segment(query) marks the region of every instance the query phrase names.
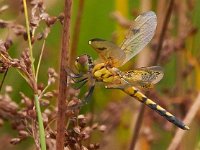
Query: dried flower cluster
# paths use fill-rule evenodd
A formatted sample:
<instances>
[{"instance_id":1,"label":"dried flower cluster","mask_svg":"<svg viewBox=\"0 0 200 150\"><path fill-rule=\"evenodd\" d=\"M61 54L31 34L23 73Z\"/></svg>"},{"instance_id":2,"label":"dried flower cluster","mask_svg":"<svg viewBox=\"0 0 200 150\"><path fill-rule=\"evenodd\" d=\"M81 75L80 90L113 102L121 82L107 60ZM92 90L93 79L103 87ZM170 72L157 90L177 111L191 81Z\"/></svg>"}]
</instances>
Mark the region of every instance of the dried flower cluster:
<instances>
[{"instance_id":1,"label":"dried flower cluster","mask_svg":"<svg viewBox=\"0 0 200 150\"><path fill-rule=\"evenodd\" d=\"M32 68L32 62L29 48L24 48L19 58L15 58L11 57L9 53L9 49L14 42L13 36L9 36L6 41L0 40L0 73L4 73L7 72L9 68L15 68L25 80L28 84L34 93L38 94L40 105L42 109L43 124L44 124L46 138L46 142L48 149L55 150L56 140L56 133L55 128L57 109L54 101L58 95L57 91L54 89L49 90L48 87L55 83L58 76L53 68L49 68L47 73L48 75L48 79L47 84L43 83L37 83L37 79L35 76L34 70ZM32 137L34 139L36 147L38 150L40 147L39 135L38 130L37 115L35 107L35 102L33 97L29 97L24 93L20 91L19 94L22 97L19 103L15 102L11 97L13 90L11 86L6 86L5 93L2 95L0 95L0 124L3 125L5 121L9 121L11 124L14 130L18 131L18 136L10 140L10 144L17 144L24 140L28 137ZM95 143L89 142L93 132L99 131L102 132L107 129L104 125L98 125L97 123L91 124L92 117L87 117L83 115L80 115L80 111L78 107L74 109L67 109L67 107L70 108L74 105L78 105L81 101L77 98L80 91L70 87L69 92L67 99L70 100L66 108L66 115L69 119L65 132L65 145L66 149L90 149L92 150L99 149L99 144ZM51 27L58 21L63 25L64 17L63 12L57 17L49 15L45 10L44 6L43 1L37 0L31 0L29 4L30 6L30 28L31 42L33 46L38 41L42 40L46 40L51 30ZM25 43L29 38L26 31L26 27L17 23L13 21L0 20L0 28L10 29L10 34L14 34L15 36L20 38L23 37ZM43 21L46 25L42 32L39 28ZM21 12L24 13L23 3L21 3ZM10 7L6 7L7 9Z\"/></svg>"}]
</instances>

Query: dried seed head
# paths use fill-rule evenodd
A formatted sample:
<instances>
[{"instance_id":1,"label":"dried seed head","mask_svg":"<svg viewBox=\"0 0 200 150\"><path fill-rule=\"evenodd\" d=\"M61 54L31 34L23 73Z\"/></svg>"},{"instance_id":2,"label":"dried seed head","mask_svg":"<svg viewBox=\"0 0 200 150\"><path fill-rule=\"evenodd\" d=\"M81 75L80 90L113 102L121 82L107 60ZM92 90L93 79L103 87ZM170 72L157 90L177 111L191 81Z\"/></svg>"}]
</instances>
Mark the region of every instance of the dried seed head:
<instances>
[{"instance_id":1,"label":"dried seed head","mask_svg":"<svg viewBox=\"0 0 200 150\"><path fill-rule=\"evenodd\" d=\"M83 115L78 115L78 118L80 121L85 119L85 116Z\"/></svg>"},{"instance_id":2,"label":"dried seed head","mask_svg":"<svg viewBox=\"0 0 200 150\"><path fill-rule=\"evenodd\" d=\"M60 13L58 17L57 17L61 24L63 25L64 21L64 13Z\"/></svg>"},{"instance_id":3,"label":"dried seed head","mask_svg":"<svg viewBox=\"0 0 200 150\"><path fill-rule=\"evenodd\" d=\"M10 24L10 27L17 36L23 35L26 34L26 28L23 26L15 23L11 23L13 24Z\"/></svg>"},{"instance_id":4,"label":"dried seed head","mask_svg":"<svg viewBox=\"0 0 200 150\"><path fill-rule=\"evenodd\" d=\"M11 93L13 91L12 86L8 86L8 84L5 89L5 90L7 93Z\"/></svg>"},{"instance_id":5,"label":"dried seed head","mask_svg":"<svg viewBox=\"0 0 200 150\"><path fill-rule=\"evenodd\" d=\"M45 96L48 100L49 99L53 98L54 94L51 92L47 92L44 94L44 98Z\"/></svg>"},{"instance_id":6,"label":"dried seed head","mask_svg":"<svg viewBox=\"0 0 200 150\"><path fill-rule=\"evenodd\" d=\"M1 5L0 12L1 13L9 8L9 6L7 5L3 5L2 7Z\"/></svg>"},{"instance_id":7,"label":"dried seed head","mask_svg":"<svg viewBox=\"0 0 200 150\"><path fill-rule=\"evenodd\" d=\"M8 40L7 38L4 44L5 48L8 50L13 43L11 39L8 38Z\"/></svg>"},{"instance_id":8,"label":"dried seed head","mask_svg":"<svg viewBox=\"0 0 200 150\"><path fill-rule=\"evenodd\" d=\"M24 138L29 136L29 133L28 132L24 130L20 130L19 132L19 136L22 138Z\"/></svg>"},{"instance_id":9,"label":"dried seed head","mask_svg":"<svg viewBox=\"0 0 200 150\"><path fill-rule=\"evenodd\" d=\"M68 91L69 97L77 97L80 92L80 89L76 90L77 89L70 88Z\"/></svg>"},{"instance_id":10,"label":"dried seed head","mask_svg":"<svg viewBox=\"0 0 200 150\"><path fill-rule=\"evenodd\" d=\"M27 112L28 116L32 117L30 118L36 119L36 114L35 110L28 110Z\"/></svg>"},{"instance_id":11,"label":"dried seed head","mask_svg":"<svg viewBox=\"0 0 200 150\"><path fill-rule=\"evenodd\" d=\"M73 128L74 132L80 135L81 133L80 128L81 127L77 126Z\"/></svg>"},{"instance_id":12,"label":"dried seed head","mask_svg":"<svg viewBox=\"0 0 200 150\"><path fill-rule=\"evenodd\" d=\"M42 31L40 34L39 32L36 36L36 38L38 41L43 39L44 35L44 33Z\"/></svg>"},{"instance_id":13,"label":"dried seed head","mask_svg":"<svg viewBox=\"0 0 200 150\"><path fill-rule=\"evenodd\" d=\"M98 128L98 123L96 123L92 125L92 129L94 130Z\"/></svg>"},{"instance_id":14,"label":"dried seed head","mask_svg":"<svg viewBox=\"0 0 200 150\"><path fill-rule=\"evenodd\" d=\"M4 123L4 119L3 121L0 117L0 128Z\"/></svg>"},{"instance_id":15,"label":"dried seed head","mask_svg":"<svg viewBox=\"0 0 200 150\"><path fill-rule=\"evenodd\" d=\"M10 143L14 145L15 145L21 142L21 139L19 138L15 138L11 139Z\"/></svg>"},{"instance_id":16,"label":"dried seed head","mask_svg":"<svg viewBox=\"0 0 200 150\"><path fill-rule=\"evenodd\" d=\"M25 104L28 109L34 108L33 107L33 101L23 93L21 91L20 94L22 98L21 100L23 104Z\"/></svg>"},{"instance_id":17,"label":"dried seed head","mask_svg":"<svg viewBox=\"0 0 200 150\"><path fill-rule=\"evenodd\" d=\"M6 28L7 27L9 23L7 21L1 20L0 21L0 28Z\"/></svg>"},{"instance_id":18,"label":"dried seed head","mask_svg":"<svg viewBox=\"0 0 200 150\"><path fill-rule=\"evenodd\" d=\"M58 75L57 74L53 68L49 68L48 71L48 77L49 75L48 84L56 83L55 82L55 81Z\"/></svg>"},{"instance_id":19,"label":"dried seed head","mask_svg":"<svg viewBox=\"0 0 200 150\"><path fill-rule=\"evenodd\" d=\"M44 113L48 116L50 116L52 112L51 110L46 108L44 111Z\"/></svg>"},{"instance_id":20,"label":"dried seed head","mask_svg":"<svg viewBox=\"0 0 200 150\"><path fill-rule=\"evenodd\" d=\"M13 67L21 68L20 60L18 59L13 59L11 63L12 64L12 68Z\"/></svg>"},{"instance_id":21,"label":"dried seed head","mask_svg":"<svg viewBox=\"0 0 200 150\"><path fill-rule=\"evenodd\" d=\"M56 139L56 133L50 132L49 134L49 138Z\"/></svg>"},{"instance_id":22,"label":"dried seed head","mask_svg":"<svg viewBox=\"0 0 200 150\"><path fill-rule=\"evenodd\" d=\"M41 106L45 106L46 107L50 104L49 100L44 99L40 101Z\"/></svg>"},{"instance_id":23,"label":"dried seed head","mask_svg":"<svg viewBox=\"0 0 200 150\"><path fill-rule=\"evenodd\" d=\"M47 114L43 113L42 115L43 121L45 124L48 124L49 119L48 118Z\"/></svg>"},{"instance_id":24,"label":"dried seed head","mask_svg":"<svg viewBox=\"0 0 200 150\"><path fill-rule=\"evenodd\" d=\"M45 20L48 27L52 26L57 20L57 17L51 16L53 17L48 17L47 20Z\"/></svg>"},{"instance_id":25,"label":"dried seed head","mask_svg":"<svg viewBox=\"0 0 200 150\"><path fill-rule=\"evenodd\" d=\"M100 148L100 145L96 143L94 144L90 144L88 148L91 150L96 150Z\"/></svg>"},{"instance_id":26,"label":"dried seed head","mask_svg":"<svg viewBox=\"0 0 200 150\"><path fill-rule=\"evenodd\" d=\"M68 104L67 107L71 108L75 108L77 106L81 103L81 101L77 99L73 99L75 100L71 100Z\"/></svg>"}]
</instances>

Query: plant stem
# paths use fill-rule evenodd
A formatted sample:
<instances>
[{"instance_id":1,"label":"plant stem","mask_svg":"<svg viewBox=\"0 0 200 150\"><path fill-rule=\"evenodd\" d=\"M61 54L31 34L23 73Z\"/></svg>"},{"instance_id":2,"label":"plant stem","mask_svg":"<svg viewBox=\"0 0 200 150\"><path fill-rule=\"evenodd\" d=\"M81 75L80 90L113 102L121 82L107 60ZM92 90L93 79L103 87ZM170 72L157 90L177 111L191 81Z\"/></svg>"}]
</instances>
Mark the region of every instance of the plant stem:
<instances>
[{"instance_id":1,"label":"plant stem","mask_svg":"<svg viewBox=\"0 0 200 150\"><path fill-rule=\"evenodd\" d=\"M199 110L200 106L200 92L199 92L191 107L187 113L187 114L184 119L184 121L187 125L191 124L191 123L194 119ZM176 150L180 143L185 133L186 133L185 130L179 129L177 129L177 130L174 137L173 138L167 150Z\"/></svg>"},{"instance_id":2,"label":"plant stem","mask_svg":"<svg viewBox=\"0 0 200 150\"><path fill-rule=\"evenodd\" d=\"M153 64L154 65L158 64L159 60L160 60L160 56L164 40L165 34L167 30L168 25L170 20L171 15L174 5L174 0L170 0L168 8L166 14L163 24L161 32L159 37L158 46L157 46L155 58Z\"/></svg>"},{"instance_id":3,"label":"plant stem","mask_svg":"<svg viewBox=\"0 0 200 150\"><path fill-rule=\"evenodd\" d=\"M156 53L154 61L153 60L153 65L157 65L159 63L160 57L161 52L164 39L167 28L170 18L173 8L174 4L174 0L170 0L169 5L167 9L167 10L163 24L161 33L160 33L158 45L156 51ZM137 118L136 125L135 127L133 136L131 141L130 150L134 150L135 148L136 142L138 138L139 133L141 128L144 115L145 107L145 105L141 105L138 117ZM145 94L148 95L148 94L149 93Z\"/></svg>"},{"instance_id":4,"label":"plant stem","mask_svg":"<svg viewBox=\"0 0 200 150\"><path fill-rule=\"evenodd\" d=\"M30 32L29 22L28 18L28 14L26 0L23 0L24 11L26 23L26 27L28 39L29 47L30 57L32 70L34 83L33 89L35 94L34 93L34 98L36 110L37 115L38 119L39 132L39 136L40 140L41 150L46 150L45 132L44 130L43 121L40 105L37 92L37 84L35 76L34 59L33 57L32 48Z\"/></svg>"},{"instance_id":5,"label":"plant stem","mask_svg":"<svg viewBox=\"0 0 200 150\"><path fill-rule=\"evenodd\" d=\"M41 60L43 55L45 44L45 39L42 46L42 48L38 62L37 68L36 71L36 83L38 79L39 67L40 69Z\"/></svg>"},{"instance_id":6,"label":"plant stem","mask_svg":"<svg viewBox=\"0 0 200 150\"><path fill-rule=\"evenodd\" d=\"M3 86L3 84L5 80L6 76L8 72L8 68L7 68L3 76L3 78L0 85L0 92Z\"/></svg>"},{"instance_id":7,"label":"plant stem","mask_svg":"<svg viewBox=\"0 0 200 150\"><path fill-rule=\"evenodd\" d=\"M38 99L40 100L43 96L47 89L49 88L50 84L47 84L47 85L42 91L40 94Z\"/></svg>"},{"instance_id":8,"label":"plant stem","mask_svg":"<svg viewBox=\"0 0 200 150\"><path fill-rule=\"evenodd\" d=\"M26 23L26 27L28 39L29 49L31 62L32 62L31 66L32 66L33 75L35 76L34 60L33 56L32 47L31 41L30 30L29 23L28 14L26 0L23 0L24 11Z\"/></svg>"},{"instance_id":9,"label":"plant stem","mask_svg":"<svg viewBox=\"0 0 200 150\"><path fill-rule=\"evenodd\" d=\"M34 96L36 111L38 119L39 133L40 140L41 150L46 150L46 147L45 134L43 123L42 113L41 112L40 105L39 101L38 96L36 93Z\"/></svg>"},{"instance_id":10,"label":"plant stem","mask_svg":"<svg viewBox=\"0 0 200 150\"><path fill-rule=\"evenodd\" d=\"M63 28L62 41L60 57L61 57L60 65L59 84L58 103L58 109L57 128L56 145L56 149L59 150L63 150L64 148L65 131L66 115L65 117L66 107L67 87L67 72L64 70L67 68L68 64L68 56L70 49L70 41L69 43L70 35L70 26L71 10L72 0L65 0L64 13L65 18L64 19L64 24Z\"/></svg>"},{"instance_id":11,"label":"plant stem","mask_svg":"<svg viewBox=\"0 0 200 150\"><path fill-rule=\"evenodd\" d=\"M73 65L73 64L75 60L77 49L78 44L79 40L80 30L82 17L83 13L84 3L85 0L79 0L78 10L75 22L74 28L73 30L72 41L70 53L69 62L70 66Z\"/></svg>"},{"instance_id":12,"label":"plant stem","mask_svg":"<svg viewBox=\"0 0 200 150\"><path fill-rule=\"evenodd\" d=\"M140 106L139 115L138 113L136 124L135 126L133 135L129 149L130 150L134 150L135 148L136 143L138 138L140 129L142 125L142 123L144 116L143 118L145 110L145 105L144 104Z\"/></svg>"}]
</instances>

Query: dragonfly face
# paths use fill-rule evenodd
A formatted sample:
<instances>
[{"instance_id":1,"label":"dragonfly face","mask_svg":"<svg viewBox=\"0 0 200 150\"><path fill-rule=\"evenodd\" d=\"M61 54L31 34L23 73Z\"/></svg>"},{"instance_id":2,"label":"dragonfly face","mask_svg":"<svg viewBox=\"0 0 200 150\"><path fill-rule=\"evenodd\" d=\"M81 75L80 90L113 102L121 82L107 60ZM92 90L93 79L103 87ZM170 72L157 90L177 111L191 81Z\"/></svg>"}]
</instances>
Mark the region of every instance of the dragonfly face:
<instances>
[{"instance_id":1,"label":"dragonfly face","mask_svg":"<svg viewBox=\"0 0 200 150\"><path fill-rule=\"evenodd\" d=\"M75 65L76 69L79 73L80 74L85 74L90 71L93 67L93 61L91 57L89 55L85 54L83 55L82 55L76 58Z\"/></svg>"},{"instance_id":2,"label":"dragonfly face","mask_svg":"<svg viewBox=\"0 0 200 150\"><path fill-rule=\"evenodd\" d=\"M111 42L104 40L95 38L89 41L89 43L96 51L101 59L101 63L91 64L89 60L89 55L78 57L75 64L80 73L87 73L87 78L91 79L91 87L88 93L91 94L94 88L94 81L100 81L106 83L106 88L119 89L141 102L145 104L150 108L154 110L169 121L181 128L185 130L190 128L170 113L147 97L136 88L134 87L137 86L144 88L149 88L161 80L164 74L161 67L159 66L144 67L124 72L120 71L117 67L121 66L131 59L134 56L138 53L147 45L154 35L157 23L157 19L155 13L151 11L149 11L138 16L132 24L125 39L120 46L118 46Z\"/></svg>"}]
</instances>

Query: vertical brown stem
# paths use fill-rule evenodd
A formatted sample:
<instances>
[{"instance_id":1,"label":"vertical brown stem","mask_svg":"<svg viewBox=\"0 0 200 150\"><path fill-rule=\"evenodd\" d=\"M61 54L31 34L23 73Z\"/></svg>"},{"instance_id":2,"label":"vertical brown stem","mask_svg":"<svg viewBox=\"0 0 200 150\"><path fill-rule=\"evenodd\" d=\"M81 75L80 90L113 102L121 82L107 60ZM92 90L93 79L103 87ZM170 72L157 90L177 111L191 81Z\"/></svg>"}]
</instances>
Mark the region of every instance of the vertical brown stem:
<instances>
[{"instance_id":1,"label":"vertical brown stem","mask_svg":"<svg viewBox=\"0 0 200 150\"><path fill-rule=\"evenodd\" d=\"M189 125L194 119L199 110L200 106L200 92L199 92L191 107L187 113L186 117L184 118L184 122ZM181 129L177 129L177 130L174 137L173 138L167 150L177 150L179 145L180 145L181 140L183 139L184 135L186 132L186 131Z\"/></svg>"},{"instance_id":2,"label":"vertical brown stem","mask_svg":"<svg viewBox=\"0 0 200 150\"><path fill-rule=\"evenodd\" d=\"M5 80L6 76L8 72L8 68L7 68L3 76L3 78L0 84L0 92L3 86L3 84Z\"/></svg>"},{"instance_id":3,"label":"vertical brown stem","mask_svg":"<svg viewBox=\"0 0 200 150\"><path fill-rule=\"evenodd\" d=\"M56 145L56 149L59 150L63 150L64 148L64 143L65 125L65 120L66 120L65 116L66 108L67 82L67 75L65 69L67 67L68 59L68 55L70 47L69 43L70 37L70 26L71 10L72 0L65 0L65 4L64 15L65 15L63 31L62 37L62 41L60 57L61 57L60 68L59 88L58 101L58 111L57 128Z\"/></svg>"},{"instance_id":4,"label":"vertical brown stem","mask_svg":"<svg viewBox=\"0 0 200 150\"><path fill-rule=\"evenodd\" d=\"M174 0L170 0L169 6L167 10L165 18L163 24L160 36L159 37L158 48L157 46L155 58L153 62L153 66L154 65L158 64L160 56L163 43L165 34L167 29L167 28L170 18L173 8L174 4ZM130 148L128 149L133 150L135 149L136 142L138 138L139 133L141 128L144 115L145 107L146 106L142 105L141 106L138 117L137 118L135 127L134 132L133 139L132 137Z\"/></svg>"},{"instance_id":5,"label":"vertical brown stem","mask_svg":"<svg viewBox=\"0 0 200 150\"><path fill-rule=\"evenodd\" d=\"M168 25L170 19L174 4L174 0L170 0L169 6L167 10L166 15L164 20L163 25L159 38L158 45L156 51L155 59L154 60L153 65L156 65L159 61L162 47L165 35Z\"/></svg>"},{"instance_id":6,"label":"vertical brown stem","mask_svg":"<svg viewBox=\"0 0 200 150\"><path fill-rule=\"evenodd\" d=\"M73 28L72 42L69 61L70 67L73 64L76 56L76 52L79 39L80 31L81 22L81 18L83 13L84 3L85 0L79 0L78 12L76 17L74 29Z\"/></svg>"},{"instance_id":7,"label":"vertical brown stem","mask_svg":"<svg viewBox=\"0 0 200 150\"><path fill-rule=\"evenodd\" d=\"M182 74L184 67L185 58L184 57L184 47L182 47L182 49L177 51L176 54L176 61L177 59L176 68L177 71L176 76L176 95L179 96L184 94L184 90ZM185 30L185 26L187 22L186 13L187 9L186 7L186 3L185 1L181 1L183 2L181 3L180 4L178 0L176 2L177 7L178 19L178 24L177 28L178 32L178 38L176 39L180 40L184 40L184 38L183 38L186 31Z\"/></svg>"},{"instance_id":8,"label":"vertical brown stem","mask_svg":"<svg viewBox=\"0 0 200 150\"><path fill-rule=\"evenodd\" d=\"M134 132L131 142L129 149L130 150L134 150L135 148L136 143L138 138L140 129L143 121L143 118L145 110L145 105L142 104L140 107L139 112L139 114L137 118L136 125L135 124Z\"/></svg>"}]
</instances>

